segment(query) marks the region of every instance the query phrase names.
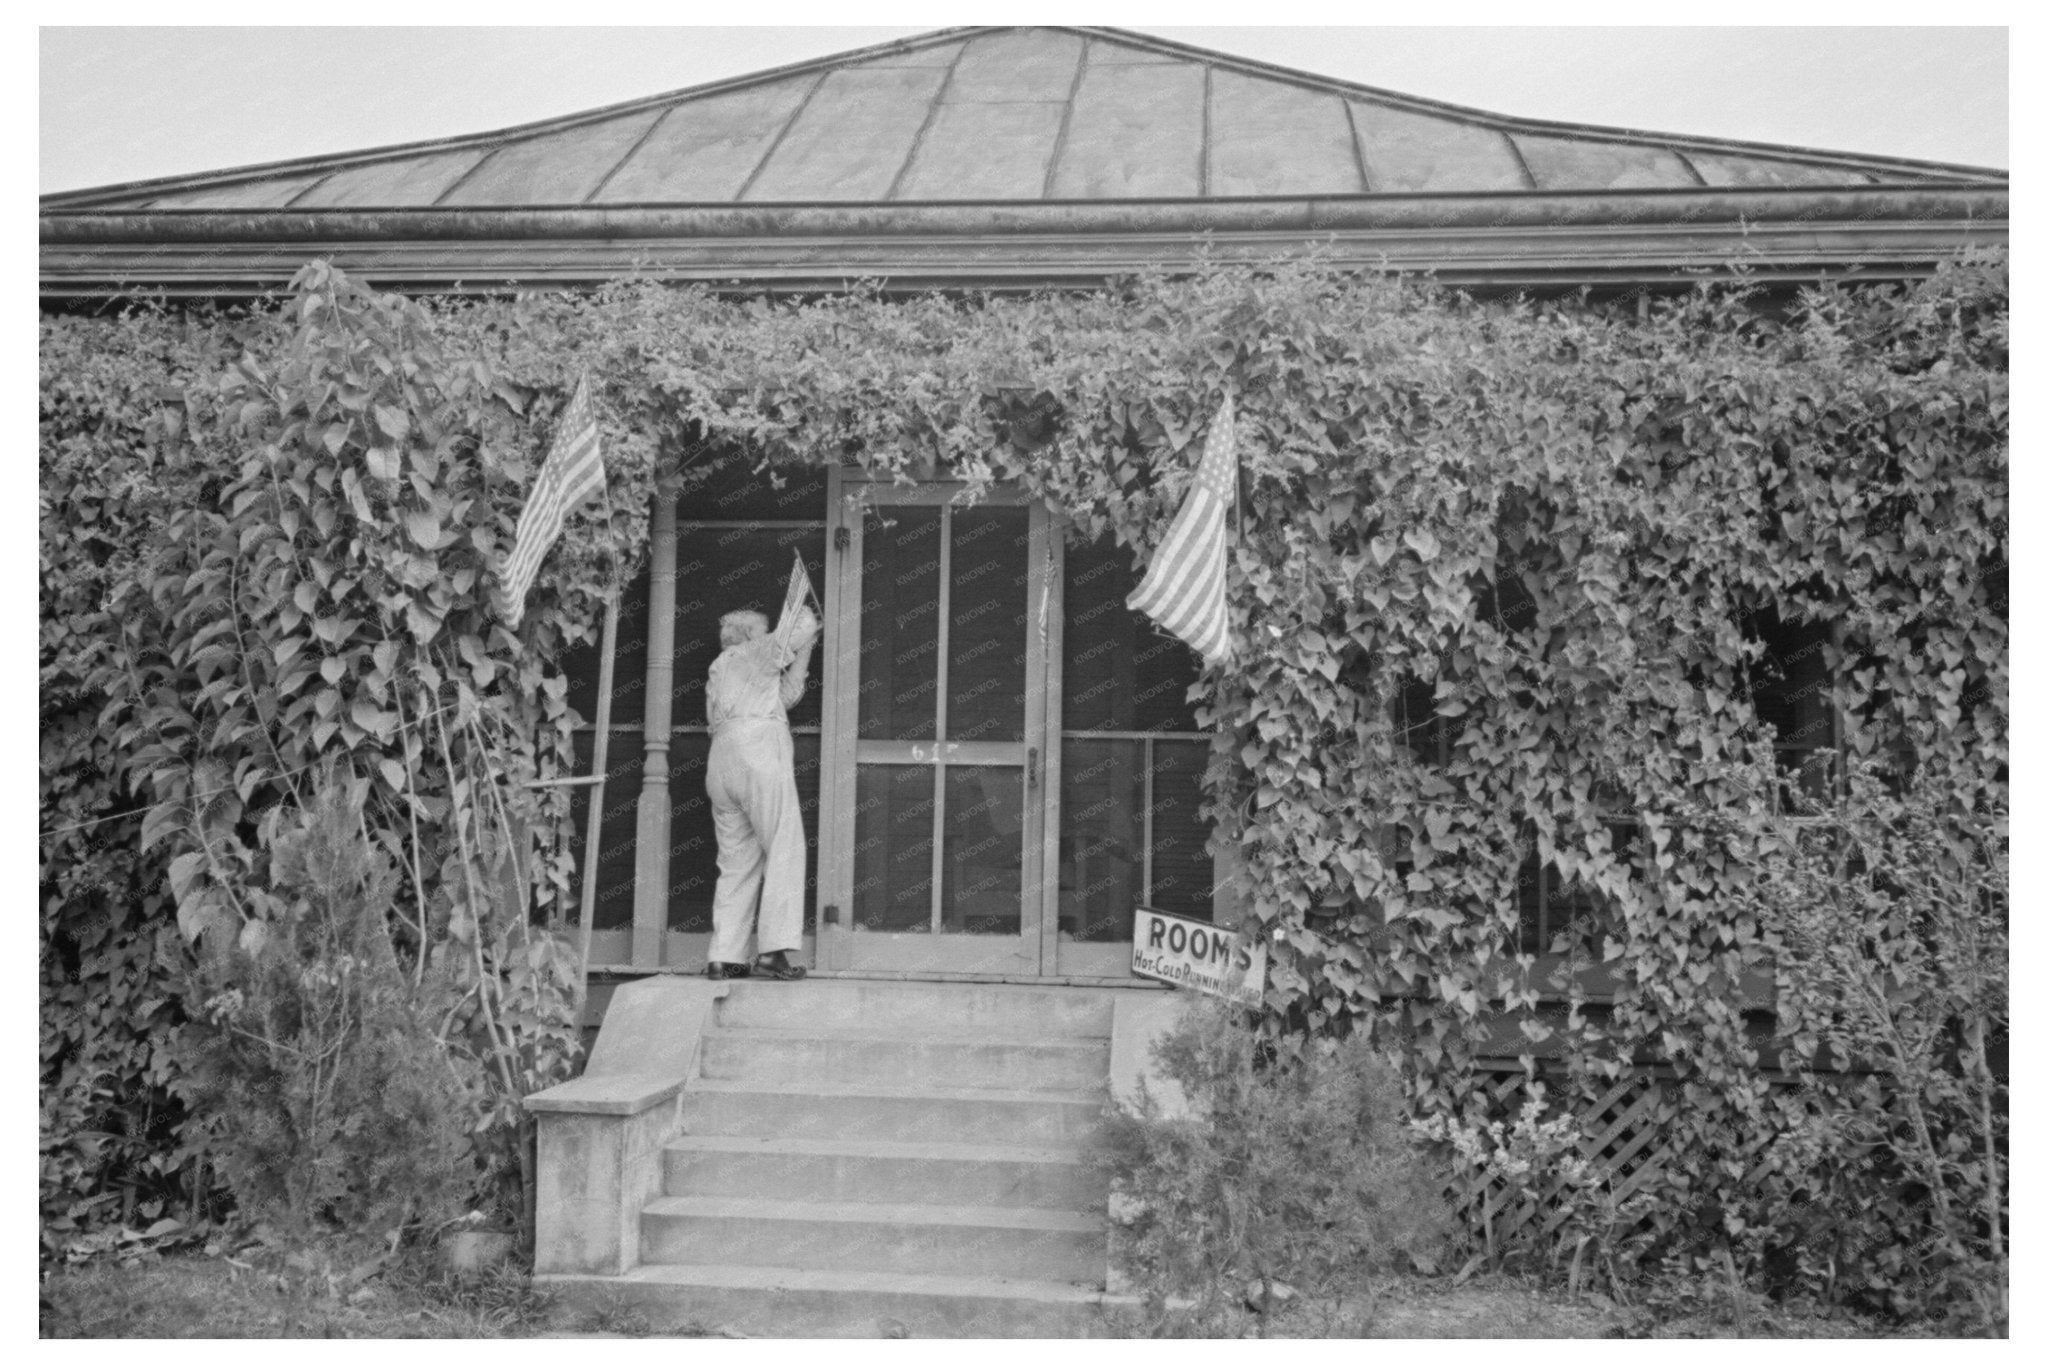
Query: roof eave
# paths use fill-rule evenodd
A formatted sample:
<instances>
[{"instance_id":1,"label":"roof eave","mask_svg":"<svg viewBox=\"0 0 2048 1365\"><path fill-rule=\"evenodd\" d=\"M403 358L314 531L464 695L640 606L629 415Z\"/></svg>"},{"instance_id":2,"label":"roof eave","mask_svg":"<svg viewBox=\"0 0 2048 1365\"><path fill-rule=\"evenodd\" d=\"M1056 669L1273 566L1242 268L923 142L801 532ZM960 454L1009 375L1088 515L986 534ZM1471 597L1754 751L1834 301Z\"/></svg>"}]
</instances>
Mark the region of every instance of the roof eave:
<instances>
[{"instance_id":1,"label":"roof eave","mask_svg":"<svg viewBox=\"0 0 2048 1365\"><path fill-rule=\"evenodd\" d=\"M309 257L327 257L389 288L499 293L511 288L580 287L623 276L716 282L738 288L831 289L853 279L883 277L902 289L1089 285L1148 266L1189 267L1202 258L1260 260L1314 248L1334 265L1425 272L1467 284L1665 282L1738 269L1799 280L1853 271L1885 279L1915 275L1967 246L2004 243L2009 192L1991 184L1744 191L1694 190L1320 197L1283 199L843 204L726 204L584 208L265 212L222 210L45 213L42 217L42 285L44 297L100 297L146 291L229 296L276 289Z\"/></svg>"},{"instance_id":2,"label":"roof eave","mask_svg":"<svg viewBox=\"0 0 2048 1365\"><path fill-rule=\"evenodd\" d=\"M816 236L843 233L996 234L1045 232L1173 232L1547 226L1581 223L1785 222L1832 218L2006 217L2009 190L2001 183L1929 185L1730 190L1699 189L1343 195L1267 198L692 204L323 210L251 210L229 209L47 211L39 217L43 243L125 242L454 241L474 239L766 235Z\"/></svg>"}]
</instances>

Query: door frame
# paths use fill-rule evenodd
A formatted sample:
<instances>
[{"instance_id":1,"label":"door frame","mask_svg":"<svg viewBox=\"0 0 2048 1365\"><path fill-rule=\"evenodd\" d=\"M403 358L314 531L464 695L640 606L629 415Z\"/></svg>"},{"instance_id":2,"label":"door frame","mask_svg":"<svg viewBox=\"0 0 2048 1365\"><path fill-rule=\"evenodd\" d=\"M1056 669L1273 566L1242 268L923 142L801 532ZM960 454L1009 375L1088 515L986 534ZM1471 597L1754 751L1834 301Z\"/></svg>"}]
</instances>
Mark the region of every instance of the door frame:
<instances>
[{"instance_id":1,"label":"door frame","mask_svg":"<svg viewBox=\"0 0 2048 1365\"><path fill-rule=\"evenodd\" d=\"M1057 931L1057 826L1046 814L1058 802L1057 673L1048 663L1058 658L1060 534L1045 504L1016 489L987 488L975 503L1030 511L1026 592L1025 724L1020 744L1023 772L1019 923L1017 934L948 934L855 929L853 924L854 818L862 745L857 729L862 607L860 584L866 512L875 505L961 508L962 481L903 483L842 467L829 473L826 607L830 632L824 667L816 961L825 970L1013 976L1046 976L1055 962ZM940 895L944 848L944 775L949 758L956 763L986 762L996 747L983 743L948 743L943 751L936 742L882 741L908 750L929 749L934 778L933 897ZM941 591L949 588L950 535L941 541ZM921 755L869 761L922 764ZM941 649L938 687L943 703L945 651Z\"/></svg>"}]
</instances>

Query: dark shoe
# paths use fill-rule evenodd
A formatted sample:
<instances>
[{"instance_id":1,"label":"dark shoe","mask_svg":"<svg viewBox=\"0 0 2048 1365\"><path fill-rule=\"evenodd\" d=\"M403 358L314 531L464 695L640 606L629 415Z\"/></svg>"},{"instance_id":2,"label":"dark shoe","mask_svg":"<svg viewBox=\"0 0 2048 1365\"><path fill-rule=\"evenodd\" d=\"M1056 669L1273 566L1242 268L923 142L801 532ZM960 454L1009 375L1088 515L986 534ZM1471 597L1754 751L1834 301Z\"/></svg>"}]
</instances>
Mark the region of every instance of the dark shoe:
<instances>
[{"instance_id":1,"label":"dark shoe","mask_svg":"<svg viewBox=\"0 0 2048 1365\"><path fill-rule=\"evenodd\" d=\"M750 974L750 968L744 964L712 961L707 963L705 974L709 979L716 980L747 978Z\"/></svg>"},{"instance_id":2,"label":"dark shoe","mask_svg":"<svg viewBox=\"0 0 2048 1365\"><path fill-rule=\"evenodd\" d=\"M784 981L801 980L806 974L806 968L789 963L783 951L757 957L752 972L765 979Z\"/></svg>"}]
</instances>

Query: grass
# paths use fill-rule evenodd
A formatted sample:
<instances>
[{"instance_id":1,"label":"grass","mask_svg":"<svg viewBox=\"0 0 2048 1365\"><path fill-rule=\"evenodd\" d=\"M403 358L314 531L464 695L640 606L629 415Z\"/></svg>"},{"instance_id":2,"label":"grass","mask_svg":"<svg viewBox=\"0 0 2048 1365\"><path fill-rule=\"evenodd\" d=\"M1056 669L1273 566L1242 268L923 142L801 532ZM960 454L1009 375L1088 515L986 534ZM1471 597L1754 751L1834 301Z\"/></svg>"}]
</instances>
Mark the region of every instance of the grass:
<instances>
[{"instance_id":1,"label":"grass","mask_svg":"<svg viewBox=\"0 0 2048 1365\"><path fill-rule=\"evenodd\" d=\"M1900 1335L1853 1313L1809 1304L1777 1304L1755 1298L1741 1306L1739 1317L1730 1306L1668 1298L1624 1306L1598 1292L1573 1296L1559 1289L1507 1274L1457 1284L1442 1278L1401 1277L1381 1283L1371 1300L1326 1301L1302 1298L1278 1307L1269 1321L1233 1301L1196 1320L1158 1313L1126 1314L1111 1323L1111 1335L1130 1337L1413 1339L1782 1338L1871 1338Z\"/></svg>"},{"instance_id":2,"label":"grass","mask_svg":"<svg viewBox=\"0 0 2048 1365\"><path fill-rule=\"evenodd\" d=\"M563 1303L512 1266L464 1280L424 1254L350 1268L248 1253L234 1258L191 1253L99 1261L44 1273L40 1324L43 1337L156 1338L523 1338L549 1336L650 1336L647 1316L622 1297ZM1297 1300L1279 1309L1265 1325L1266 1335L1282 1338L1422 1338L1427 1339L1667 1337L1867 1338L1894 1334L1867 1320L1817 1306L1666 1298L1623 1306L1598 1293L1577 1296L1510 1276L1489 1276L1458 1285L1446 1279L1402 1278L1384 1282L1370 1303ZM1199 1324L1130 1314L1112 1326L1116 1335L1257 1336L1258 1315L1232 1304ZM709 1335L703 1328L665 1335Z\"/></svg>"},{"instance_id":3,"label":"grass","mask_svg":"<svg viewBox=\"0 0 2048 1365\"><path fill-rule=\"evenodd\" d=\"M145 1338L517 1338L551 1335L646 1336L647 1323L630 1304L608 1301L570 1307L534 1285L522 1270L510 1267L467 1278L454 1276L425 1253L352 1270L257 1256L227 1258L191 1253L107 1260L45 1272L41 1289L40 1334L44 1337Z\"/></svg>"},{"instance_id":4,"label":"grass","mask_svg":"<svg viewBox=\"0 0 2048 1365\"><path fill-rule=\"evenodd\" d=\"M1625 1305L1599 1292L1573 1295L1556 1286L1510 1274L1486 1274L1464 1284L1446 1278L1398 1277L1379 1282L1373 1295L1339 1302L1302 1297L1277 1305L1267 1321L1247 1304L1227 1300L1199 1314L1124 1311L1110 1318L1107 1335L1124 1337L1412 1339L1789 1338L1873 1338L1921 1335L1925 1332L1892 1329L1850 1311L1811 1303L1777 1303L1758 1295L1746 1295L1740 1304L1692 1293L1687 1287L1654 1287Z\"/></svg>"}]
</instances>

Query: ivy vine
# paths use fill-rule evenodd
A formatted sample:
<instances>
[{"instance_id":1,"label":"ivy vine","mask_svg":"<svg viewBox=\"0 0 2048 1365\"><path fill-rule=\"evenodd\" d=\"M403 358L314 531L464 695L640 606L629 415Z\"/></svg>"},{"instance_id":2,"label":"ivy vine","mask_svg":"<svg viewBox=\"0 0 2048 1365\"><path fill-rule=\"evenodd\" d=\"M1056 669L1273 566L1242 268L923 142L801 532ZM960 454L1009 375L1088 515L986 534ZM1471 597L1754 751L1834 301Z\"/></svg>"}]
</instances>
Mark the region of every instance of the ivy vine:
<instances>
[{"instance_id":1,"label":"ivy vine","mask_svg":"<svg viewBox=\"0 0 2048 1365\"><path fill-rule=\"evenodd\" d=\"M1239 657L1202 675L1190 699L1217 736L1208 814L1240 851L1247 921L1273 948L1266 1008L1273 1033L1345 1032L1395 1047L1424 1110L1476 1114L1486 1099L1474 1058L1502 1046L1556 1056L1569 1083L1590 1088L1647 1061L1671 1069L1678 1091L1660 1236L1768 1225L1765 1194L1733 1154L1796 1124L1770 1077L1783 1062L1756 1022L1798 982L1775 968L1783 933L1761 888L1802 837L1759 709L1765 624L1818 631L1846 762L1982 817L1979 857L2002 856L2008 756L2007 265L1995 254L1950 263L1921 284L1768 295L1736 281L1630 308L1583 301L1487 300L1295 262L1135 278L1090 294L749 299L627 281L587 294L423 303L379 297L316 265L281 307L237 320L144 311L115 321L44 319L43 614L45 959L101 883L129 888L139 931L164 920L166 875L187 933L262 922L236 895L263 858L263 827L308 763L336 757L381 783L375 833L412 872L394 930L423 960L483 945L479 981L526 952L522 921L493 918L472 883L496 828L560 828L567 804L522 785L568 764L560 652L590 639L604 594L638 567L655 488L688 494L718 468L837 464L1022 485L1088 536L1151 552L1181 498L1204 426L1226 393L1236 398L1246 493L1229 586ZM517 634L490 612L493 571L559 403L586 370L600 395L611 501L549 558ZM1536 955L1519 941L1517 883L1530 850L1602 909ZM139 838L86 845L48 829L104 816L131 800L144 806ZM544 917L569 895L569 867L553 854L525 873ZM1788 1155L1767 1198L1809 1190Z\"/></svg>"}]
</instances>

